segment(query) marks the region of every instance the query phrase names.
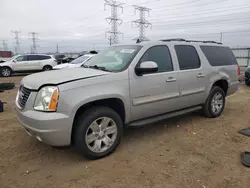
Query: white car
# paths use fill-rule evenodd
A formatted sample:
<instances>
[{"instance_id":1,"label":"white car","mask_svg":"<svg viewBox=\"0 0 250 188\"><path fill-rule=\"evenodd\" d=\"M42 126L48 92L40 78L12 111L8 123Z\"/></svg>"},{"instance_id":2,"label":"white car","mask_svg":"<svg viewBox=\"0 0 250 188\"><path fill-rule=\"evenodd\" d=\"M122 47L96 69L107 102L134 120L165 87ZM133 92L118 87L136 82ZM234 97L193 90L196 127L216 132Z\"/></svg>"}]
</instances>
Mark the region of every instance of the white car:
<instances>
[{"instance_id":1,"label":"white car","mask_svg":"<svg viewBox=\"0 0 250 188\"><path fill-rule=\"evenodd\" d=\"M55 59L51 55L31 54L27 54L23 55L19 55L15 56L7 61L2 63L0 63L0 75L4 77L7 77L16 72L23 72L42 71L47 71L52 69L57 63Z\"/></svg>"},{"instance_id":2,"label":"white car","mask_svg":"<svg viewBox=\"0 0 250 188\"><path fill-rule=\"evenodd\" d=\"M54 66L53 69L58 70L58 69L71 68L76 68L80 67L92 58L92 57L96 55L97 54L88 54L81 56L74 60L69 63L66 63Z\"/></svg>"}]
</instances>

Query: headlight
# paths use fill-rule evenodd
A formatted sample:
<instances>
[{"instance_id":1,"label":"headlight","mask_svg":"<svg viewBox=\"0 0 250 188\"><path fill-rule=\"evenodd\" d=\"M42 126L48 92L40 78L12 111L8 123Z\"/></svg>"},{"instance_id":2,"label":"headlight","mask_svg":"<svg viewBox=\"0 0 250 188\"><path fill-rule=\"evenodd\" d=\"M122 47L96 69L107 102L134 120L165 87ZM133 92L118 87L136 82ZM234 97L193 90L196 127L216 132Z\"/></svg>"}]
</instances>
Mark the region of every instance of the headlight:
<instances>
[{"instance_id":1,"label":"headlight","mask_svg":"<svg viewBox=\"0 0 250 188\"><path fill-rule=\"evenodd\" d=\"M46 86L39 90L38 94L37 94L34 106L34 109L40 111L49 111L47 112L56 111L57 109L57 107L59 95L59 91L57 87L55 86Z\"/></svg>"}]
</instances>

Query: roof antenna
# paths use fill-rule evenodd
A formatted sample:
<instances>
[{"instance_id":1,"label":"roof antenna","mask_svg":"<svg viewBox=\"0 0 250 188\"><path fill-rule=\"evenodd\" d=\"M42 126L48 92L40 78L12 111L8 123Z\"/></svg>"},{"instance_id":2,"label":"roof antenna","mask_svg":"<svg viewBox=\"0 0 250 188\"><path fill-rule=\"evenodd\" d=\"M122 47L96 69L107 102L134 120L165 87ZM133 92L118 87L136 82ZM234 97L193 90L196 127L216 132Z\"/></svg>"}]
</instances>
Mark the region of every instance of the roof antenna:
<instances>
[{"instance_id":1,"label":"roof antenna","mask_svg":"<svg viewBox=\"0 0 250 188\"><path fill-rule=\"evenodd\" d=\"M136 43L141 43L141 40L139 39L137 39Z\"/></svg>"}]
</instances>

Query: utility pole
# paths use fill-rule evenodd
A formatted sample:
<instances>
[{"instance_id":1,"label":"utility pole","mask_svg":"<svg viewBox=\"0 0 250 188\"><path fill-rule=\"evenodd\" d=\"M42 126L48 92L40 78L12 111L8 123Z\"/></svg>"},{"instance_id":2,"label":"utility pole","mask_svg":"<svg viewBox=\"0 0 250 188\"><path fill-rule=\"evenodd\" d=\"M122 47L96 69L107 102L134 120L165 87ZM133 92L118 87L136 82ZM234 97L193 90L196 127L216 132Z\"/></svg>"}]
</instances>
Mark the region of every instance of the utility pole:
<instances>
[{"instance_id":1,"label":"utility pole","mask_svg":"<svg viewBox=\"0 0 250 188\"><path fill-rule=\"evenodd\" d=\"M38 33L34 32L31 32L30 33L32 36L31 40L32 38L32 43L33 45L32 46L33 50L32 51L33 53L37 53L36 39L37 41L38 37L37 39L36 36Z\"/></svg>"},{"instance_id":2,"label":"utility pole","mask_svg":"<svg viewBox=\"0 0 250 188\"><path fill-rule=\"evenodd\" d=\"M109 44L111 47L112 43L112 37L110 35L109 40Z\"/></svg>"},{"instance_id":3,"label":"utility pole","mask_svg":"<svg viewBox=\"0 0 250 188\"><path fill-rule=\"evenodd\" d=\"M6 40L2 40L3 49L4 51L8 51L8 47L6 42L4 41Z\"/></svg>"},{"instance_id":4,"label":"utility pole","mask_svg":"<svg viewBox=\"0 0 250 188\"><path fill-rule=\"evenodd\" d=\"M140 18L134 21L132 21L132 25L134 22L138 28L139 26L139 37L133 40L137 40L139 39L141 41L148 41L149 39L145 37L145 28L148 28L146 27L151 26L152 28L152 24L148 21L145 18L145 14L147 11L149 16L149 11L151 11L151 9L145 7L134 5L133 6L135 10L135 15L138 10L140 14Z\"/></svg>"},{"instance_id":5,"label":"utility pole","mask_svg":"<svg viewBox=\"0 0 250 188\"><path fill-rule=\"evenodd\" d=\"M220 36L220 41L222 44L223 37L223 33L221 31Z\"/></svg>"},{"instance_id":6,"label":"utility pole","mask_svg":"<svg viewBox=\"0 0 250 188\"><path fill-rule=\"evenodd\" d=\"M30 46L30 53L33 54L34 52L33 53L33 48L34 47Z\"/></svg>"},{"instance_id":7,"label":"utility pole","mask_svg":"<svg viewBox=\"0 0 250 188\"><path fill-rule=\"evenodd\" d=\"M106 18L106 20L110 25L111 23L111 30L107 32L106 31L105 37L108 33L112 37L112 41L111 39L112 44L116 44L119 43L119 35L122 34L122 33L118 31L118 26L122 24L122 20L118 18L118 8L122 9L122 13L123 12L123 8L122 5L125 4L117 1L111 0L105 0L104 8L106 11L106 6L110 6L111 8L111 17Z\"/></svg>"},{"instance_id":8,"label":"utility pole","mask_svg":"<svg viewBox=\"0 0 250 188\"><path fill-rule=\"evenodd\" d=\"M60 53L59 52L59 47L57 43L56 50L56 54Z\"/></svg>"},{"instance_id":9,"label":"utility pole","mask_svg":"<svg viewBox=\"0 0 250 188\"><path fill-rule=\"evenodd\" d=\"M11 32L14 33L15 37L14 37L16 45L15 48L15 53L18 54L16 53L21 53L20 45L19 41L19 37L20 31L19 31L16 30Z\"/></svg>"}]
</instances>

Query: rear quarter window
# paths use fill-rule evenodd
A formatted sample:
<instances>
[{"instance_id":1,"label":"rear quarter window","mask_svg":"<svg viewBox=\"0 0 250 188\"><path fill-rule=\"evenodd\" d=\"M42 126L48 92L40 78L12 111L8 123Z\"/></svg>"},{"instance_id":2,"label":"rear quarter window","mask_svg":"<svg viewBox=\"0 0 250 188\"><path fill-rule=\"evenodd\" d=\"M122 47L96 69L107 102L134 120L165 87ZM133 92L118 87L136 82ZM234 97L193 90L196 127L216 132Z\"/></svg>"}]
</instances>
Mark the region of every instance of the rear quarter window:
<instances>
[{"instance_id":1,"label":"rear quarter window","mask_svg":"<svg viewBox=\"0 0 250 188\"><path fill-rule=\"evenodd\" d=\"M221 66L236 65L237 63L237 61L233 53L229 47L215 46L200 46L201 49L209 62L211 66Z\"/></svg>"}]
</instances>

